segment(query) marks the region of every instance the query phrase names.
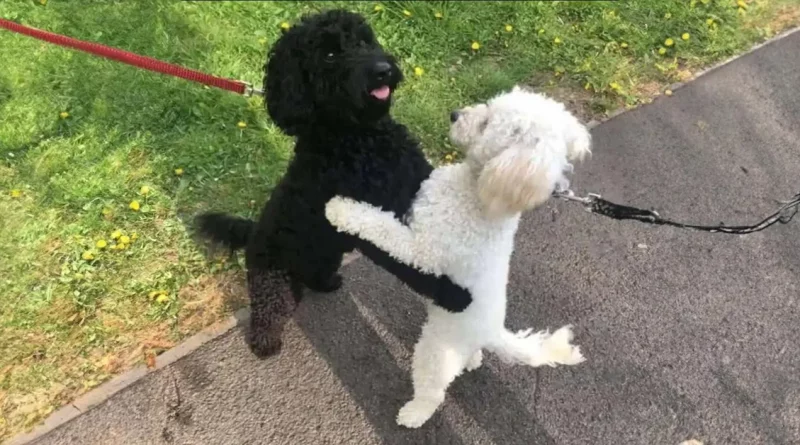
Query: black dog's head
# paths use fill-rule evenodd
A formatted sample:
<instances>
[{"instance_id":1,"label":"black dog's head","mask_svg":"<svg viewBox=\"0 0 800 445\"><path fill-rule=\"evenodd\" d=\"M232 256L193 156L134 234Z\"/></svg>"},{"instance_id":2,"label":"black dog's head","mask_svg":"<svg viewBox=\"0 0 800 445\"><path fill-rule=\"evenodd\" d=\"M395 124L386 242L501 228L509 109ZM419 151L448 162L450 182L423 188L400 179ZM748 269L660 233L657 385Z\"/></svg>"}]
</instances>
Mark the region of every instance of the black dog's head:
<instances>
[{"instance_id":1,"label":"black dog's head","mask_svg":"<svg viewBox=\"0 0 800 445\"><path fill-rule=\"evenodd\" d=\"M320 125L336 128L373 123L387 114L391 105L391 95L402 80L402 75L393 57L382 49L370 27L362 16L342 10L334 10L302 18L300 23L289 29L275 44L269 53L264 84L267 110L275 123L287 134L296 135L309 131Z\"/></svg>"}]
</instances>

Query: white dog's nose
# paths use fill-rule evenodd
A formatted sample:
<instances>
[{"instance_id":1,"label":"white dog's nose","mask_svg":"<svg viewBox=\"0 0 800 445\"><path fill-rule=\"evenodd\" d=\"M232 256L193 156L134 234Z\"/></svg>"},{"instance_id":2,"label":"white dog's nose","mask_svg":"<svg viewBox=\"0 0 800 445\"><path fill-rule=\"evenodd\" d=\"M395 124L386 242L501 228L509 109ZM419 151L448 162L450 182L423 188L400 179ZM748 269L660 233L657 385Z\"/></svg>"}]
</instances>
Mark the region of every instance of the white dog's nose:
<instances>
[{"instance_id":1,"label":"white dog's nose","mask_svg":"<svg viewBox=\"0 0 800 445\"><path fill-rule=\"evenodd\" d=\"M455 123L458 119L459 115L458 111L452 111L450 114L450 119L451 123Z\"/></svg>"}]
</instances>

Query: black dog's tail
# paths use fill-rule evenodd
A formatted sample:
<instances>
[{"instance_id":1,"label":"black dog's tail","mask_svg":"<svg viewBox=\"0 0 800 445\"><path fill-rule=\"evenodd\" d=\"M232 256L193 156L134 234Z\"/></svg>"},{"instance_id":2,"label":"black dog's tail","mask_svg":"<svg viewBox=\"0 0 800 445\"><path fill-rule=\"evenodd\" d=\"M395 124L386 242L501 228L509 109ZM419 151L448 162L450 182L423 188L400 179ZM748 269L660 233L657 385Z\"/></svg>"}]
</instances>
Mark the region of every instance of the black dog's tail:
<instances>
[{"instance_id":1,"label":"black dog's tail","mask_svg":"<svg viewBox=\"0 0 800 445\"><path fill-rule=\"evenodd\" d=\"M213 242L218 243L233 250L237 250L246 246L255 225L254 221L221 213L206 213L199 215L196 219L196 228L201 236Z\"/></svg>"}]
</instances>

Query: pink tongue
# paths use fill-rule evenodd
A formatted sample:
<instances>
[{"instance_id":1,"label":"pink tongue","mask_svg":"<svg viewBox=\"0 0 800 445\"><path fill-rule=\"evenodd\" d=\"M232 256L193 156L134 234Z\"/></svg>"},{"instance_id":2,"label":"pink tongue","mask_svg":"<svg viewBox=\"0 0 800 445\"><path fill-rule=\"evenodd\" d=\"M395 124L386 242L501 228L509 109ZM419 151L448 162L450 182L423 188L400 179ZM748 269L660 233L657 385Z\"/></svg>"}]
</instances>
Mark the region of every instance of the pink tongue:
<instances>
[{"instance_id":1,"label":"pink tongue","mask_svg":"<svg viewBox=\"0 0 800 445\"><path fill-rule=\"evenodd\" d=\"M379 88L371 91L370 94L374 97L380 100L384 100L388 98L391 92L390 88L387 86L383 86Z\"/></svg>"}]
</instances>

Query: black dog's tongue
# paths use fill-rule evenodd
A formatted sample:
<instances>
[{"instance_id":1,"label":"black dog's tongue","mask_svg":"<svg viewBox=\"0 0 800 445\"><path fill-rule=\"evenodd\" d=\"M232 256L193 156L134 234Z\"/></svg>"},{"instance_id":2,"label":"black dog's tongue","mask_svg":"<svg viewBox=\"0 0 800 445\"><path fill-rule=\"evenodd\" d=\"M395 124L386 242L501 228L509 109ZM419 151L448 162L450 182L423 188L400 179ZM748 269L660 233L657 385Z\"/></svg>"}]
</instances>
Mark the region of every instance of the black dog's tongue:
<instances>
[{"instance_id":1,"label":"black dog's tongue","mask_svg":"<svg viewBox=\"0 0 800 445\"><path fill-rule=\"evenodd\" d=\"M380 100L386 100L389 96L391 92L391 89L387 86L383 86L378 88L371 91L370 94L371 95L376 98Z\"/></svg>"}]
</instances>

